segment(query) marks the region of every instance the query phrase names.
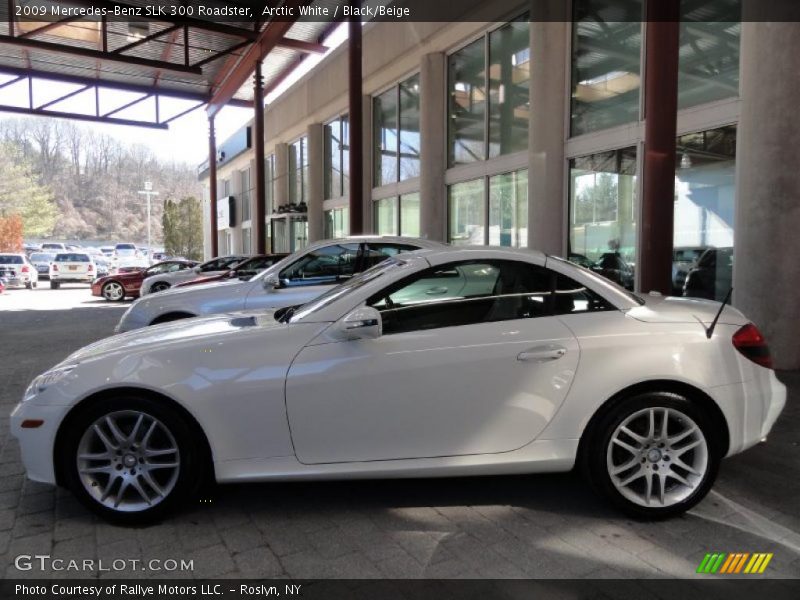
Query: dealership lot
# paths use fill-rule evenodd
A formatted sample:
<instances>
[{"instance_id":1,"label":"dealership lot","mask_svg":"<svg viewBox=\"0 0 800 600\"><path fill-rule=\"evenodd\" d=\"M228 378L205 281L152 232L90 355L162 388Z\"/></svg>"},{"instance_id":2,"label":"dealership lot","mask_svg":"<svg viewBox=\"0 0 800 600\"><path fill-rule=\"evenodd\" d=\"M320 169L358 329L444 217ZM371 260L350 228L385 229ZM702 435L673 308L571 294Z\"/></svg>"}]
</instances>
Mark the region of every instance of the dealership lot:
<instances>
[{"instance_id":1,"label":"dealership lot","mask_svg":"<svg viewBox=\"0 0 800 600\"><path fill-rule=\"evenodd\" d=\"M0 297L0 553L5 577L38 577L38 568L20 572L14 565L16 557L30 553L65 560L102 560L104 571L56 571L49 562L44 572L58 576L109 577L445 577L539 578L610 577L691 577L706 552L771 552L775 554L764 577L800 577L800 412L800 373L782 375L789 388L788 404L768 443L724 462L717 485L706 500L684 517L656 523L633 522L599 502L578 477L567 475L397 481L237 485L217 488L163 523L145 528L114 527L94 518L66 492L25 480L16 441L8 435L8 415L31 378L83 345L111 334L125 304L113 305L92 297L85 286L66 286L60 290L14 290ZM193 571L166 571L171 561L193 561Z\"/></svg>"}]
</instances>

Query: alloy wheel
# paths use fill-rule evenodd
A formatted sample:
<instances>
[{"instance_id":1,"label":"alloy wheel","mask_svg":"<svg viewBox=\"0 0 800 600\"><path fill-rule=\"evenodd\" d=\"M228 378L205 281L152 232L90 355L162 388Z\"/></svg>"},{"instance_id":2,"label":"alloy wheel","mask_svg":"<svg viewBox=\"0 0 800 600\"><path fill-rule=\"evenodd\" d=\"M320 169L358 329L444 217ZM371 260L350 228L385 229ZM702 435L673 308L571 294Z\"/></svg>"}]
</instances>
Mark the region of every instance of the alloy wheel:
<instances>
[{"instance_id":1,"label":"alloy wheel","mask_svg":"<svg viewBox=\"0 0 800 600\"><path fill-rule=\"evenodd\" d=\"M699 426L688 415L674 408L660 407L650 407L632 413L619 424L611 436L607 449L606 464L611 481L621 495L631 502L644 507L670 507L685 501L701 486L709 467L709 445Z\"/></svg>"},{"instance_id":2,"label":"alloy wheel","mask_svg":"<svg viewBox=\"0 0 800 600\"><path fill-rule=\"evenodd\" d=\"M79 480L90 497L107 508L122 512L135 512L145 510L158 504L168 497L177 483L181 465L179 449L175 438L163 422L149 414L135 410L123 410L109 413L95 420L84 432L78 444L76 460Z\"/></svg>"},{"instance_id":3,"label":"alloy wheel","mask_svg":"<svg viewBox=\"0 0 800 600\"><path fill-rule=\"evenodd\" d=\"M124 295L124 291L123 286L116 282L108 282L103 288L102 292L105 299L111 301L118 301L122 299Z\"/></svg>"}]
</instances>

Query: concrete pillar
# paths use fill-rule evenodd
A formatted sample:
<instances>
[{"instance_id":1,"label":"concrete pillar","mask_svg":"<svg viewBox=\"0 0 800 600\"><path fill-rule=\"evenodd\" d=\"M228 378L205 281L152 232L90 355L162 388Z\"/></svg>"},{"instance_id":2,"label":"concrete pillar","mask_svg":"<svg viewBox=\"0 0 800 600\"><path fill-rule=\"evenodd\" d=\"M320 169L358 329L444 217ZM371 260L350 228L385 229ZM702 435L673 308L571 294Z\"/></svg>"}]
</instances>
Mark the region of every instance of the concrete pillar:
<instances>
[{"instance_id":1,"label":"concrete pillar","mask_svg":"<svg viewBox=\"0 0 800 600\"><path fill-rule=\"evenodd\" d=\"M800 287L800 245L796 242L800 227L800 204L797 199L800 188L800 170L795 166L796 142L800 137L800 113L797 109L797 99L800 95L800 31L796 22L753 22L744 13L742 19L741 56L741 109L737 140L736 170L737 176L733 283L734 291L733 301L763 332L771 348L776 369L800 369L800 320L798 316L798 299Z\"/></svg>"},{"instance_id":2,"label":"concrete pillar","mask_svg":"<svg viewBox=\"0 0 800 600\"><path fill-rule=\"evenodd\" d=\"M349 191L350 207L350 235L358 235L364 233L364 211L363 204L364 190L363 181L364 149L370 147L364 144L363 102L364 98L362 88L363 84L362 35L361 17L351 17L348 24L348 95L350 126L350 151L349 155L350 173L350 187ZM358 0L354 5L359 6Z\"/></svg>"},{"instance_id":3,"label":"concrete pillar","mask_svg":"<svg viewBox=\"0 0 800 600\"><path fill-rule=\"evenodd\" d=\"M307 129L309 173L309 186L307 198L308 214L308 239L309 243L323 239L324 235L323 230L324 170L324 125L317 123L309 124Z\"/></svg>"},{"instance_id":4,"label":"concrete pillar","mask_svg":"<svg viewBox=\"0 0 800 600\"><path fill-rule=\"evenodd\" d=\"M420 69L420 154L422 158L420 165L420 234L422 238L441 241L445 241L447 232L446 219L446 193L445 178L447 149L446 112L446 54L437 52L424 55L421 60Z\"/></svg>"},{"instance_id":5,"label":"concrete pillar","mask_svg":"<svg viewBox=\"0 0 800 600\"><path fill-rule=\"evenodd\" d=\"M566 78L569 66L568 46L567 42L571 24L563 17L556 17L555 11L565 12L566 3L558 0L554 2L534 3L533 8L535 13L530 26L531 62L529 144L528 213L528 247L559 256L566 255L568 238L565 223L565 208L567 200L567 189L565 183L565 132L567 97Z\"/></svg>"}]
</instances>

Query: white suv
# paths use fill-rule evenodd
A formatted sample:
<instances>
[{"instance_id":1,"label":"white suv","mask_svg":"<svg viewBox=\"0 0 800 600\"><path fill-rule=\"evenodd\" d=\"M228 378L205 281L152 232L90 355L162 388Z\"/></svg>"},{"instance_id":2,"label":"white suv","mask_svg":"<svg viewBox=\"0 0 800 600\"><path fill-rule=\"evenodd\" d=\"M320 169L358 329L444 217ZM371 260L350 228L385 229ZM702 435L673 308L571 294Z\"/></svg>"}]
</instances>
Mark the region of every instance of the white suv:
<instances>
[{"instance_id":1,"label":"white suv","mask_svg":"<svg viewBox=\"0 0 800 600\"><path fill-rule=\"evenodd\" d=\"M8 286L23 286L29 289L37 286L38 280L38 273L36 267L33 265L25 254L0 254L0 279L4 279Z\"/></svg>"},{"instance_id":2,"label":"white suv","mask_svg":"<svg viewBox=\"0 0 800 600\"><path fill-rule=\"evenodd\" d=\"M89 254L76 252L66 252L57 254L50 265L49 274L51 289L59 289L61 283L68 282L90 283L97 277L97 267Z\"/></svg>"}]
</instances>

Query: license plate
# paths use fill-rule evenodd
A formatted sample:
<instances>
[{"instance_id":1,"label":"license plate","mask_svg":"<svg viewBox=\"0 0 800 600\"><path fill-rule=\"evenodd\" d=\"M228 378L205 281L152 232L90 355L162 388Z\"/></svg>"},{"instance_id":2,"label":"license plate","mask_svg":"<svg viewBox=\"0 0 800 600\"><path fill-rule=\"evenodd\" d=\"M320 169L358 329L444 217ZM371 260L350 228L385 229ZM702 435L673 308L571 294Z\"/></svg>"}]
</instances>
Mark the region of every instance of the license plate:
<instances>
[{"instance_id":1,"label":"license plate","mask_svg":"<svg viewBox=\"0 0 800 600\"><path fill-rule=\"evenodd\" d=\"M69 266L69 270L71 271L75 271L77 270L77 266Z\"/></svg>"}]
</instances>

